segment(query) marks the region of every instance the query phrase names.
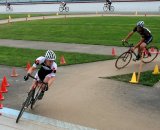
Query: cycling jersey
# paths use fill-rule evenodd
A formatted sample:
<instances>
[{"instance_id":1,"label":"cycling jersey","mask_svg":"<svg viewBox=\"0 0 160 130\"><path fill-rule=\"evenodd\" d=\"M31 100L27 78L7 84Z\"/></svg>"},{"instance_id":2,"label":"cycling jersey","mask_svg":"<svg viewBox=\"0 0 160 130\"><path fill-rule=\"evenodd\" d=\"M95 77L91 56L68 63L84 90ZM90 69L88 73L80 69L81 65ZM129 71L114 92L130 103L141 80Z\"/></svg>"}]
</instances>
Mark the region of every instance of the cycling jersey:
<instances>
[{"instance_id":1,"label":"cycling jersey","mask_svg":"<svg viewBox=\"0 0 160 130\"><path fill-rule=\"evenodd\" d=\"M38 57L33 65L33 67L37 68L37 66L41 65L41 67L38 71L35 77L40 79L42 82L44 80L46 76L50 77L54 77L57 69L57 65L54 61L53 64L51 66L47 66L45 63L46 58L43 56L39 56L41 57Z\"/></svg>"},{"instance_id":2,"label":"cycling jersey","mask_svg":"<svg viewBox=\"0 0 160 130\"><path fill-rule=\"evenodd\" d=\"M151 38L152 37L151 32L148 28L143 27L141 31L138 31L137 29L137 25L133 30L133 32L137 32L136 31L142 36L142 38L146 39L144 40Z\"/></svg>"},{"instance_id":3,"label":"cycling jersey","mask_svg":"<svg viewBox=\"0 0 160 130\"><path fill-rule=\"evenodd\" d=\"M110 0L106 0L106 3L111 4L113 2Z\"/></svg>"}]
</instances>

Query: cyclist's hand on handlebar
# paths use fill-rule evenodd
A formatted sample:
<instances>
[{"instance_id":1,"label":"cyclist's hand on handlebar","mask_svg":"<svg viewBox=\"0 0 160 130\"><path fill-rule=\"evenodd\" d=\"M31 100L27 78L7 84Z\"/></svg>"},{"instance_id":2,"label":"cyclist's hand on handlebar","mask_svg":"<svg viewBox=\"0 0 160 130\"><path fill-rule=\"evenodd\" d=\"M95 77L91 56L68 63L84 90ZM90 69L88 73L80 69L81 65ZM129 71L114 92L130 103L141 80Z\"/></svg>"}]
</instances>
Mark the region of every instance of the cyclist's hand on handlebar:
<instances>
[{"instance_id":1,"label":"cyclist's hand on handlebar","mask_svg":"<svg viewBox=\"0 0 160 130\"><path fill-rule=\"evenodd\" d=\"M124 39L123 38L122 43L126 43L127 41L128 40Z\"/></svg>"},{"instance_id":2,"label":"cyclist's hand on handlebar","mask_svg":"<svg viewBox=\"0 0 160 130\"><path fill-rule=\"evenodd\" d=\"M29 78L29 74L30 76L29 72L25 77L24 75L24 79L26 82Z\"/></svg>"}]
</instances>

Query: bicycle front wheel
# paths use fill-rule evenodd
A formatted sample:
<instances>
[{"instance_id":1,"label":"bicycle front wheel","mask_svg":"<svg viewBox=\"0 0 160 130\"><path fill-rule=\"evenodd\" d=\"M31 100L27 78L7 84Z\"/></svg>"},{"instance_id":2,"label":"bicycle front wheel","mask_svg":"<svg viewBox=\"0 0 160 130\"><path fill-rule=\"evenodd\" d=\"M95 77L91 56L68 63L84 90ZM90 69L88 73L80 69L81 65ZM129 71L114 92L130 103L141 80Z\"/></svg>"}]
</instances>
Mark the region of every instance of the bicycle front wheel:
<instances>
[{"instance_id":1,"label":"bicycle front wheel","mask_svg":"<svg viewBox=\"0 0 160 130\"><path fill-rule=\"evenodd\" d=\"M122 69L123 68L129 64L132 58L132 53L130 52L124 52L124 53L120 55L117 59L115 63L115 67L118 69Z\"/></svg>"},{"instance_id":2,"label":"bicycle front wheel","mask_svg":"<svg viewBox=\"0 0 160 130\"><path fill-rule=\"evenodd\" d=\"M108 12L109 10L108 6L104 6L103 9L106 13L107 10Z\"/></svg>"},{"instance_id":3,"label":"bicycle front wheel","mask_svg":"<svg viewBox=\"0 0 160 130\"><path fill-rule=\"evenodd\" d=\"M30 105L33 93L33 90L31 90L28 95L27 99L25 101L22 105L22 107L16 120L16 123L18 123L18 122L26 108L28 108L29 104Z\"/></svg>"},{"instance_id":4,"label":"bicycle front wheel","mask_svg":"<svg viewBox=\"0 0 160 130\"><path fill-rule=\"evenodd\" d=\"M158 55L159 51L157 47L153 46L151 46L147 48L147 50L144 54L143 62L145 63L149 63L153 61Z\"/></svg>"},{"instance_id":5,"label":"bicycle front wheel","mask_svg":"<svg viewBox=\"0 0 160 130\"><path fill-rule=\"evenodd\" d=\"M59 11L62 12L63 11L63 7L59 7Z\"/></svg>"},{"instance_id":6,"label":"bicycle front wheel","mask_svg":"<svg viewBox=\"0 0 160 130\"><path fill-rule=\"evenodd\" d=\"M34 93L32 95L31 108L32 110L33 108L33 107L37 100L39 95L41 92L42 91L40 87L37 87L34 89Z\"/></svg>"}]
</instances>

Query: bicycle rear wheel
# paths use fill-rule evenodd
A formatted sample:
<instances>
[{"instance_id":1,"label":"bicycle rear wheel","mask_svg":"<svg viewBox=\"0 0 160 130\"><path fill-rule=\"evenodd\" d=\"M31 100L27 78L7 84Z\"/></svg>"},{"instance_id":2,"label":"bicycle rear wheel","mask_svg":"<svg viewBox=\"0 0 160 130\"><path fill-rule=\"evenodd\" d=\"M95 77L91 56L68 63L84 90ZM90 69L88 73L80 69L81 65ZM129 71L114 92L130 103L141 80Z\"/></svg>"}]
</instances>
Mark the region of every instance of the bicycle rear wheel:
<instances>
[{"instance_id":1,"label":"bicycle rear wheel","mask_svg":"<svg viewBox=\"0 0 160 130\"><path fill-rule=\"evenodd\" d=\"M149 63L153 61L158 55L159 51L157 47L153 46L151 46L147 48L147 50L144 54L143 62L145 63Z\"/></svg>"},{"instance_id":2,"label":"bicycle rear wheel","mask_svg":"<svg viewBox=\"0 0 160 130\"><path fill-rule=\"evenodd\" d=\"M31 90L28 94L28 96L24 103L23 102L22 107L16 120L16 123L18 123L18 122L26 108L28 108L28 107L31 103L32 96L33 94L33 90Z\"/></svg>"},{"instance_id":3,"label":"bicycle rear wheel","mask_svg":"<svg viewBox=\"0 0 160 130\"><path fill-rule=\"evenodd\" d=\"M69 11L69 7L65 7L65 11L68 12Z\"/></svg>"},{"instance_id":4,"label":"bicycle rear wheel","mask_svg":"<svg viewBox=\"0 0 160 130\"><path fill-rule=\"evenodd\" d=\"M130 52L125 52L121 54L117 59L115 63L115 67L118 69L122 69L123 68L129 64L132 58L132 53Z\"/></svg>"}]
</instances>

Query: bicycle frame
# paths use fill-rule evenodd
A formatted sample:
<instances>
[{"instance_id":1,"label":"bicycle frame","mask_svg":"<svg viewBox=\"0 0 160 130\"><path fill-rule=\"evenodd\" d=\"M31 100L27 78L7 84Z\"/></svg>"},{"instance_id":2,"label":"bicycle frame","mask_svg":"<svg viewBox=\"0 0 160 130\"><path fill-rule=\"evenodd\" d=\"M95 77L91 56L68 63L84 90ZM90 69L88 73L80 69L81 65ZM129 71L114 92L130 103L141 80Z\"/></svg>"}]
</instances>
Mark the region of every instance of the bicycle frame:
<instances>
[{"instance_id":1,"label":"bicycle frame","mask_svg":"<svg viewBox=\"0 0 160 130\"><path fill-rule=\"evenodd\" d=\"M134 48L133 44L128 44L130 43L126 42L124 43L126 43L129 45L125 46L123 42L123 47L124 46L127 47L129 47L128 51L125 52L131 52L129 53L134 54L135 58L137 55L132 49L133 46Z\"/></svg>"},{"instance_id":2,"label":"bicycle frame","mask_svg":"<svg viewBox=\"0 0 160 130\"><path fill-rule=\"evenodd\" d=\"M46 83L42 81L38 81L37 78L34 77L30 75L28 76L31 77L31 78L36 80L36 85L32 86L32 90L36 88L37 87L40 87L42 90L44 84L46 87ZM39 85L40 85L41 86L39 86Z\"/></svg>"}]
</instances>

